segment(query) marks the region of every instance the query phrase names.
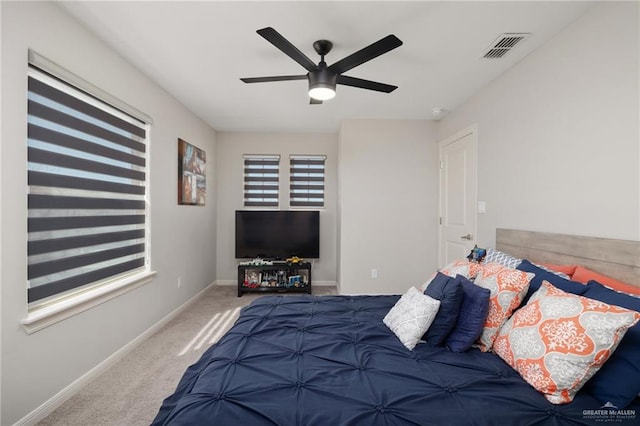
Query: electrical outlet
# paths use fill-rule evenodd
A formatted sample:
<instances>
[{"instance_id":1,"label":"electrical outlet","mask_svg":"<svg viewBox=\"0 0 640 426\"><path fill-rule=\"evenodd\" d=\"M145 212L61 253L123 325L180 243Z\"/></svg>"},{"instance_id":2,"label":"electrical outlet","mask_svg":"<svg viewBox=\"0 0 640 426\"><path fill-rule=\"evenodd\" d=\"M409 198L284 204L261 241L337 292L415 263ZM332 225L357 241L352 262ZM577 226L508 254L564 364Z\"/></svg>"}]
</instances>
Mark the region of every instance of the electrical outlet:
<instances>
[{"instance_id":1,"label":"electrical outlet","mask_svg":"<svg viewBox=\"0 0 640 426\"><path fill-rule=\"evenodd\" d=\"M371 278L373 279L377 279L378 277L378 270L376 269L371 269Z\"/></svg>"}]
</instances>

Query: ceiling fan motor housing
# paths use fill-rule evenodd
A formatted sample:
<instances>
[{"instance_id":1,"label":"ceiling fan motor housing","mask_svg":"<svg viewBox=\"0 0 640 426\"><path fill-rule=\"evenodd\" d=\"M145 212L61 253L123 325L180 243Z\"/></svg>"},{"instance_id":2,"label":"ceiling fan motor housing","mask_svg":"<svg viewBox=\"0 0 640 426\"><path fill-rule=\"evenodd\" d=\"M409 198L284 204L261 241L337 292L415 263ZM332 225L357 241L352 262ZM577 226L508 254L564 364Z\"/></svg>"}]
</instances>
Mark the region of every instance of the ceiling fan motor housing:
<instances>
[{"instance_id":1,"label":"ceiling fan motor housing","mask_svg":"<svg viewBox=\"0 0 640 426\"><path fill-rule=\"evenodd\" d=\"M321 69L317 71L308 72L309 87L323 87L330 88L335 90L337 74L326 69Z\"/></svg>"}]
</instances>

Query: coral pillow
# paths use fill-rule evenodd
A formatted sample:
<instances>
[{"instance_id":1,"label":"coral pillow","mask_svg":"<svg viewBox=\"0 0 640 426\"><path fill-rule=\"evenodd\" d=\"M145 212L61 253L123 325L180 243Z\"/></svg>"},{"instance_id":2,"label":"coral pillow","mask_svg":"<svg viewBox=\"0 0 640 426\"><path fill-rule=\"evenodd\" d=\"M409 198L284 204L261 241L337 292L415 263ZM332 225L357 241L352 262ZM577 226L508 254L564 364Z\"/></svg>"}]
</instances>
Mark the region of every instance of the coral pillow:
<instances>
[{"instance_id":1,"label":"coral pillow","mask_svg":"<svg viewBox=\"0 0 640 426\"><path fill-rule=\"evenodd\" d=\"M413 286L396 302L384 318L383 322L398 338L404 346L413 351L420 338L429 328L436 316L441 302L423 294Z\"/></svg>"},{"instance_id":2,"label":"coral pillow","mask_svg":"<svg viewBox=\"0 0 640 426\"><path fill-rule=\"evenodd\" d=\"M441 346L455 325L459 312L463 296L463 290L460 282L453 278L438 272L435 278L428 285L424 292L424 294L440 301L440 306L436 317L423 338L430 346Z\"/></svg>"},{"instance_id":3,"label":"coral pillow","mask_svg":"<svg viewBox=\"0 0 640 426\"><path fill-rule=\"evenodd\" d=\"M531 385L544 395L547 400L556 405L571 402L578 391L589 378L593 376L616 348L627 330L640 320L640 313L626 309L565 292L544 281L539 289L532 297L527 305L515 313L504 325L495 340L493 351L515 369Z\"/></svg>"},{"instance_id":4,"label":"coral pillow","mask_svg":"<svg viewBox=\"0 0 640 426\"><path fill-rule=\"evenodd\" d=\"M477 286L463 276L458 275L455 280L460 283L463 291L463 296L458 316L456 320L455 325L443 345L453 352L463 352L469 349L478 338L482 331L488 314L490 293L488 289Z\"/></svg>"},{"instance_id":5,"label":"coral pillow","mask_svg":"<svg viewBox=\"0 0 640 426\"><path fill-rule=\"evenodd\" d=\"M475 284L481 287L489 289L490 295L489 312L477 345L481 351L486 352L490 350L497 334L500 328L513 311L519 307L528 289L530 280L534 277L534 274L514 269L495 263L488 263L483 266L476 279Z\"/></svg>"},{"instance_id":6,"label":"coral pillow","mask_svg":"<svg viewBox=\"0 0 640 426\"><path fill-rule=\"evenodd\" d=\"M596 281L615 290L631 294L640 295L640 288L623 282L599 273L582 266L578 266L575 272L572 276L572 280L580 282L585 284L592 280Z\"/></svg>"},{"instance_id":7,"label":"coral pillow","mask_svg":"<svg viewBox=\"0 0 640 426\"><path fill-rule=\"evenodd\" d=\"M578 265L559 265L555 264L541 263L540 265L552 270L558 272L565 274L570 277L574 274Z\"/></svg>"}]
</instances>

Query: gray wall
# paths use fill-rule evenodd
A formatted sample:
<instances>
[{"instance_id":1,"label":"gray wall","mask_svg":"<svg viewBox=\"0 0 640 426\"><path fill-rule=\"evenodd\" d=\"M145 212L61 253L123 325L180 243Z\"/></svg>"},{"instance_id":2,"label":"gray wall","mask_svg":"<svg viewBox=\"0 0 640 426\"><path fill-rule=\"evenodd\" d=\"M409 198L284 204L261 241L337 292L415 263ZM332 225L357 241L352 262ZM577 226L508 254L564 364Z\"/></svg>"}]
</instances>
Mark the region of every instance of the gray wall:
<instances>
[{"instance_id":1,"label":"gray wall","mask_svg":"<svg viewBox=\"0 0 640 426\"><path fill-rule=\"evenodd\" d=\"M156 323L212 282L216 276L216 233L215 172L213 166L208 170L207 185L211 190L205 207L177 206L177 137L182 138L206 151L208 164L216 164L215 132L52 3L2 2L2 34L1 187L2 216L1 221L1 323L2 425L9 425L24 417ZM158 275L152 282L78 315L30 335L26 334L19 323L27 314L26 285L26 134L27 48L32 49L154 118L149 154L150 182L151 265ZM177 287L177 276L182 278L182 288Z\"/></svg>"},{"instance_id":2,"label":"gray wall","mask_svg":"<svg viewBox=\"0 0 640 426\"><path fill-rule=\"evenodd\" d=\"M435 122L424 120L347 120L342 123L340 137L339 192L340 196L339 273L340 291L345 294L403 294L409 287L422 285L436 268L438 226L437 222L438 206L438 148ZM371 269L377 269L378 278L372 278Z\"/></svg>"},{"instance_id":3,"label":"gray wall","mask_svg":"<svg viewBox=\"0 0 640 426\"><path fill-rule=\"evenodd\" d=\"M487 202L487 213L478 215L479 244L491 246L495 240L495 228L499 227L613 238L640 240L640 183L639 80L640 48L638 2L620 2L595 7L545 45L535 51L439 123L439 139L444 139L469 125L478 123L478 199Z\"/></svg>"}]
</instances>

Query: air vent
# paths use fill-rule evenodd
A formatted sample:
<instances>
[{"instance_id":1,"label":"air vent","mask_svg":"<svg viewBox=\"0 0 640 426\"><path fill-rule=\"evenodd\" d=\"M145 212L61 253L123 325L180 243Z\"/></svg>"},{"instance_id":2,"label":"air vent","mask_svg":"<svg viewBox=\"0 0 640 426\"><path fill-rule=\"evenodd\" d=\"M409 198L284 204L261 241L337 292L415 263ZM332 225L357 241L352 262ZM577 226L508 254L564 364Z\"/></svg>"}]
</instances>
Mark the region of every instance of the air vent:
<instances>
[{"instance_id":1,"label":"air vent","mask_svg":"<svg viewBox=\"0 0 640 426\"><path fill-rule=\"evenodd\" d=\"M531 33L504 33L499 36L490 47L483 57L490 59L496 59L501 58L523 40L531 36Z\"/></svg>"}]
</instances>

